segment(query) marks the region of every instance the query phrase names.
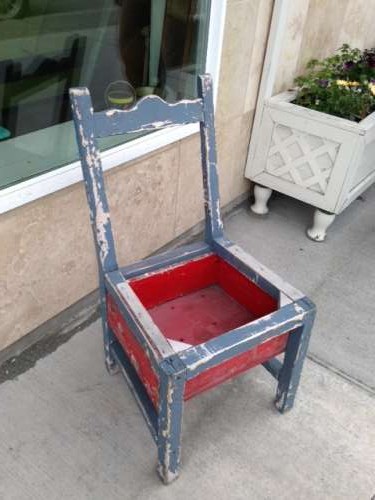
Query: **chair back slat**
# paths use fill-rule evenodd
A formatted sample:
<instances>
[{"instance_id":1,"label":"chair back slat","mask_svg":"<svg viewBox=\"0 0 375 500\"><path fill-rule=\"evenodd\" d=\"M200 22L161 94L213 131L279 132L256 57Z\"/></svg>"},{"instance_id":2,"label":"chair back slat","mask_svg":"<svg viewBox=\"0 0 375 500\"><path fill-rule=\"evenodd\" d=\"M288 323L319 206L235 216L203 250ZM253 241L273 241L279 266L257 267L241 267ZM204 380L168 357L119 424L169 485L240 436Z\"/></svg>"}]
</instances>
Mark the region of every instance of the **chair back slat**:
<instances>
[{"instance_id":1,"label":"chair back slat","mask_svg":"<svg viewBox=\"0 0 375 500\"><path fill-rule=\"evenodd\" d=\"M181 101L171 104L165 102L157 96L149 96L141 100L130 110L111 110L94 113L89 90L85 88L74 88L70 90L70 95L77 138L88 202L90 208L91 220L100 272L100 278L103 284L103 275L118 268L107 199L105 189L100 154L96 138L119 134L156 130L171 126L199 122L201 135L202 170L204 194L205 220L205 239L208 244L223 236L223 225L221 219L217 167L213 99L213 87L210 75L200 75L198 79L198 99Z\"/></svg>"},{"instance_id":2,"label":"chair back slat","mask_svg":"<svg viewBox=\"0 0 375 500\"><path fill-rule=\"evenodd\" d=\"M212 79L210 75L205 74L198 77L198 93L202 100L203 108L203 118L200 123L202 169L204 193L205 223L205 240L209 243L218 238L223 237L223 225L221 217L218 173L215 130L214 119L213 86Z\"/></svg>"},{"instance_id":3,"label":"chair back slat","mask_svg":"<svg viewBox=\"0 0 375 500\"><path fill-rule=\"evenodd\" d=\"M96 137L105 137L115 135L157 130L176 125L181 125L199 122L202 120L202 103L201 99L189 100L185 100L170 104L161 99L160 97L153 95L143 98L131 108L127 110L122 110L112 109L100 112L94 113L95 131Z\"/></svg>"},{"instance_id":4,"label":"chair back slat","mask_svg":"<svg viewBox=\"0 0 375 500\"><path fill-rule=\"evenodd\" d=\"M85 186L87 199L90 211L90 218L94 239L99 269L100 284L103 286L103 282L104 274L118 269L113 236L108 203L104 184L103 173L100 155L94 132L93 108L90 94L87 88L74 88L70 90L70 98L77 140Z\"/></svg>"}]
</instances>

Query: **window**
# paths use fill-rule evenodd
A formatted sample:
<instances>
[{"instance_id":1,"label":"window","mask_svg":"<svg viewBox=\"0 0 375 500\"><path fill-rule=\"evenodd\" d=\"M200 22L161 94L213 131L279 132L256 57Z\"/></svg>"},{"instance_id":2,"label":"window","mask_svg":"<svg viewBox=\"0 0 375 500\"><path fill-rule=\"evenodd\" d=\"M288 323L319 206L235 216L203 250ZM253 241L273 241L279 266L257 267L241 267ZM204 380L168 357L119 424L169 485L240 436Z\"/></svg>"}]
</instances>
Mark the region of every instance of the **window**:
<instances>
[{"instance_id":1,"label":"window","mask_svg":"<svg viewBox=\"0 0 375 500\"><path fill-rule=\"evenodd\" d=\"M154 93L171 102L184 98L193 98L196 93L196 76L203 71L210 71L217 81L226 1L214 2L210 0L0 0L0 213L79 181L81 177L67 91L72 86L86 86L90 89L95 110L129 106L144 95ZM192 133L198 127L186 126L177 129L154 132L144 137L114 137L99 141L105 170Z\"/></svg>"},{"instance_id":2,"label":"window","mask_svg":"<svg viewBox=\"0 0 375 500\"><path fill-rule=\"evenodd\" d=\"M4 187L76 160L77 156L69 106L68 89L72 86L87 86L91 92L95 109L99 110L112 106L124 106L149 93L156 93L169 101L195 95L195 75L204 70L208 28L209 0L82 0L78 1L48 0L0 0L0 101L1 105L0 138L0 187ZM118 138L101 142L102 150L111 147L126 139Z\"/></svg>"}]
</instances>

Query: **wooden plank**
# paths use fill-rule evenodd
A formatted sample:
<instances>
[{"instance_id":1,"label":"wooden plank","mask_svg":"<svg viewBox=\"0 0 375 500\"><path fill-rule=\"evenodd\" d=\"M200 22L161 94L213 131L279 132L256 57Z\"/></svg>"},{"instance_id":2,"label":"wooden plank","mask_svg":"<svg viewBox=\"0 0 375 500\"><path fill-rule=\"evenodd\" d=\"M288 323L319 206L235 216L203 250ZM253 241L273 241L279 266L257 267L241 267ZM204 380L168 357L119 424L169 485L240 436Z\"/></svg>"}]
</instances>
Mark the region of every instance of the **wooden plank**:
<instances>
[{"instance_id":1,"label":"wooden plank","mask_svg":"<svg viewBox=\"0 0 375 500\"><path fill-rule=\"evenodd\" d=\"M157 442L158 417L155 409L144 387L126 354L118 342L113 343L113 353L117 363L137 403L146 422L154 441Z\"/></svg>"},{"instance_id":2,"label":"wooden plank","mask_svg":"<svg viewBox=\"0 0 375 500\"><path fill-rule=\"evenodd\" d=\"M183 397L186 377L184 364L179 360L177 354L171 358L166 360L161 364L159 373L160 383L158 434L158 473L165 484L168 484L178 477L180 461L181 447L181 432L183 405Z\"/></svg>"},{"instance_id":3,"label":"wooden plank","mask_svg":"<svg viewBox=\"0 0 375 500\"><path fill-rule=\"evenodd\" d=\"M294 332L289 335L288 341L285 352L284 362L279 375L279 381L276 396L275 405L278 410L283 413L289 410L293 407L301 375L303 365L307 352L310 337L316 313L315 305L308 299L303 299L304 306L307 312L303 325Z\"/></svg>"},{"instance_id":4,"label":"wooden plank","mask_svg":"<svg viewBox=\"0 0 375 500\"><path fill-rule=\"evenodd\" d=\"M75 129L85 186L86 194L89 206L91 227L93 234L98 265L102 324L106 365L110 372L115 370L115 363L111 353L111 344L114 339L107 322L104 277L105 273L118 269L108 203L105 191L103 174L100 155L94 133L93 107L90 94L87 88L74 88L69 90Z\"/></svg>"},{"instance_id":5,"label":"wooden plank","mask_svg":"<svg viewBox=\"0 0 375 500\"><path fill-rule=\"evenodd\" d=\"M158 368L155 364L153 364L147 351L131 329L125 318L111 294L107 294L107 308L108 324L116 339L120 344L131 362L155 408L158 408L159 387Z\"/></svg>"},{"instance_id":6,"label":"wooden plank","mask_svg":"<svg viewBox=\"0 0 375 500\"><path fill-rule=\"evenodd\" d=\"M145 97L135 104L132 108L125 110L112 109L100 112L94 113L95 129L95 133L96 137L104 137L122 134L153 131L176 125L181 125L199 122L202 120L202 102L200 99L192 100L183 100L173 104L168 103L157 96L154 95Z\"/></svg>"},{"instance_id":7,"label":"wooden plank","mask_svg":"<svg viewBox=\"0 0 375 500\"><path fill-rule=\"evenodd\" d=\"M221 384L248 371L250 369L261 364L267 368L268 360L272 359L284 352L287 342L289 333L285 333L257 345L253 348L222 362L217 365L206 370L187 381L185 392L184 399L187 400L203 392Z\"/></svg>"},{"instance_id":8,"label":"wooden plank","mask_svg":"<svg viewBox=\"0 0 375 500\"><path fill-rule=\"evenodd\" d=\"M149 355L154 366L158 366L160 361L164 358L173 355L174 352L170 345L159 329L155 324L147 311L143 306L134 292L119 271L115 271L106 275L106 286L109 292L114 299L121 312L137 339Z\"/></svg>"},{"instance_id":9,"label":"wooden plank","mask_svg":"<svg viewBox=\"0 0 375 500\"><path fill-rule=\"evenodd\" d=\"M263 363L263 367L277 380L279 379L280 374L283 364L283 363L276 358L273 358Z\"/></svg>"},{"instance_id":10,"label":"wooden plank","mask_svg":"<svg viewBox=\"0 0 375 500\"><path fill-rule=\"evenodd\" d=\"M109 272L117 269L117 265L107 197L106 196L100 154L95 138L92 102L88 89L84 88L74 88L70 90L70 96L77 140L80 156L86 191L90 212L90 217L99 264L103 272Z\"/></svg>"},{"instance_id":11,"label":"wooden plank","mask_svg":"<svg viewBox=\"0 0 375 500\"><path fill-rule=\"evenodd\" d=\"M223 236L223 226L220 209L219 188L217 165L216 145L214 121L213 92L213 85L210 75L203 75L198 77L198 95L202 98L203 106L203 119L200 124L202 165L204 192L205 220L205 240L209 243L215 238Z\"/></svg>"},{"instance_id":12,"label":"wooden plank","mask_svg":"<svg viewBox=\"0 0 375 500\"><path fill-rule=\"evenodd\" d=\"M256 283L257 285L268 293L277 300L279 300L280 292L293 301L302 299L305 295L297 289L286 282L275 273L262 264L249 254L233 243L229 240L223 238L215 240L212 244L214 250L224 259L229 263L235 266L239 271L243 273Z\"/></svg>"},{"instance_id":13,"label":"wooden plank","mask_svg":"<svg viewBox=\"0 0 375 500\"><path fill-rule=\"evenodd\" d=\"M120 270L123 276L127 279L129 279L144 275L148 273L156 271L166 266L174 265L207 254L211 252L211 248L206 242L199 242L187 245L152 256L141 261L121 268Z\"/></svg>"},{"instance_id":14,"label":"wooden plank","mask_svg":"<svg viewBox=\"0 0 375 500\"><path fill-rule=\"evenodd\" d=\"M268 340L298 328L302 326L306 315L306 307L304 302L300 300L264 317L224 334L209 341L181 352L179 356L186 366L187 370L187 380L191 379L200 373L258 345Z\"/></svg>"}]
</instances>

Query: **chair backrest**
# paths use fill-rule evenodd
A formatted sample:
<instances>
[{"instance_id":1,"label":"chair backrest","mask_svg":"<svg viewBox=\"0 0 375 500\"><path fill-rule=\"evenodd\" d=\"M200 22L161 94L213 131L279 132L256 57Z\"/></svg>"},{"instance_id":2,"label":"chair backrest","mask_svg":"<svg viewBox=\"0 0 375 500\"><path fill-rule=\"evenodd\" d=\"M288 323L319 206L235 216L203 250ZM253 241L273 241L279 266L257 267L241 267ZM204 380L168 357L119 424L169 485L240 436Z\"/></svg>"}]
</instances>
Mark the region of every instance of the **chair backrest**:
<instances>
[{"instance_id":1,"label":"chair backrest","mask_svg":"<svg viewBox=\"0 0 375 500\"><path fill-rule=\"evenodd\" d=\"M223 227L221 223L214 123L213 94L211 75L200 75L198 79L198 99L182 101L170 104L155 96L145 97L128 110L111 109L106 111L94 112L88 88L70 88L70 95L77 140L85 184L87 198L90 210L90 218L94 236L99 267L101 274L118 269L108 204L104 184L100 153L96 139L112 135L157 130L172 126L199 122L200 126L205 215L205 240L209 242L223 236Z\"/></svg>"}]
</instances>

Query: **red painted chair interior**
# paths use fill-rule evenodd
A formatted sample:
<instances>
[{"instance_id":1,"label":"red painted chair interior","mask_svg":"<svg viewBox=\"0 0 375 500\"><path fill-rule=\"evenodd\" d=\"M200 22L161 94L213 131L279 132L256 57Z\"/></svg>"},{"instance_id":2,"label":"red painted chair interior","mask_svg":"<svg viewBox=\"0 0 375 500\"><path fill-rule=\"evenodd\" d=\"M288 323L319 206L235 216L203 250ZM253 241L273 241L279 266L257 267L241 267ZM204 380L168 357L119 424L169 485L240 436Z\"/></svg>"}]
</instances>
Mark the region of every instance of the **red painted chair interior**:
<instances>
[{"instance_id":1,"label":"red painted chair interior","mask_svg":"<svg viewBox=\"0 0 375 500\"><path fill-rule=\"evenodd\" d=\"M131 280L130 285L161 331L167 339L193 345L197 345L270 313L276 310L278 306L277 301L270 296L233 267L216 255L210 254L200 258L160 270L145 276ZM187 382L185 392L185 400L279 354L284 351L288 333L266 342L253 349L203 372ZM158 380L147 357L122 318L113 300L108 297L108 320L112 329L130 358L154 404L157 405L158 393Z\"/></svg>"}]
</instances>

